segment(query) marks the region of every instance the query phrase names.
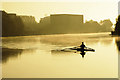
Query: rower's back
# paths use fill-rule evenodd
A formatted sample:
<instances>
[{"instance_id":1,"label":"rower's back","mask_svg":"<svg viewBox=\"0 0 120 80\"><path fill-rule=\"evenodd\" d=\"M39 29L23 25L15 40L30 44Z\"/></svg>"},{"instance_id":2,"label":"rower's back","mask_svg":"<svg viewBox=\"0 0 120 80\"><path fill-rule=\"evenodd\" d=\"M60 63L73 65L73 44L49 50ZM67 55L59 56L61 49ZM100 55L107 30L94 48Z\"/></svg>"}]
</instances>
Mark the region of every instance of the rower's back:
<instances>
[{"instance_id":1,"label":"rower's back","mask_svg":"<svg viewBox=\"0 0 120 80\"><path fill-rule=\"evenodd\" d=\"M84 42L81 42L83 43L79 46L83 49L85 48Z\"/></svg>"}]
</instances>

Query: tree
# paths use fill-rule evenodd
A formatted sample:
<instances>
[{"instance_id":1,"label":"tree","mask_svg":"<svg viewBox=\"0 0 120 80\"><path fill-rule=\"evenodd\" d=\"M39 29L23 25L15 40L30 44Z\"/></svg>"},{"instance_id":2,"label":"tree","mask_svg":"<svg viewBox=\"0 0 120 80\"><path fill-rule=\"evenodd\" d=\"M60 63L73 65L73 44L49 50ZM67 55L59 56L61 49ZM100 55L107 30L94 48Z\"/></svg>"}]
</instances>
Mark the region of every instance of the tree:
<instances>
[{"instance_id":1,"label":"tree","mask_svg":"<svg viewBox=\"0 0 120 80\"><path fill-rule=\"evenodd\" d=\"M120 15L119 15L115 25L115 33L119 35L120 35Z\"/></svg>"}]
</instances>

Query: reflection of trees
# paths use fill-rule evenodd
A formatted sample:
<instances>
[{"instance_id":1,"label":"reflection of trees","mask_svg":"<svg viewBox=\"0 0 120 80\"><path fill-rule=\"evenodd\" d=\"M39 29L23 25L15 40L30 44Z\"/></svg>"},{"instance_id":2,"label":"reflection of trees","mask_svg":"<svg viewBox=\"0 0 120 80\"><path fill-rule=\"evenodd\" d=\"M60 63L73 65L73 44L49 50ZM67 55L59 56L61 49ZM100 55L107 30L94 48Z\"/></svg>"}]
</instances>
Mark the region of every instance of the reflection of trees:
<instances>
[{"instance_id":1,"label":"reflection of trees","mask_svg":"<svg viewBox=\"0 0 120 80\"><path fill-rule=\"evenodd\" d=\"M17 58L18 56L26 53L26 54L30 53L34 53L35 49L27 48L29 49L18 49L6 48L2 48L2 62L4 63L8 61L10 57L11 58Z\"/></svg>"},{"instance_id":2,"label":"reflection of trees","mask_svg":"<svg viewBox=\"0 0 120 80\"><path fill-rule=\"evenodd\" d=\"M120 40L116 40L117 47L120 52Z\"/></svg>"},{"instance_id":3,"label":"reflection of trees","mask_svg":"<svg viewBox=\"0 0 120 80\"><path fill-rule=\"evenodd\" d=\"M16 57L21 54L22 50L23 49L12 49L6 48L2 48L2 60L3 64L4 62L8 62L6 61L11 57Z\"/></svg>"}]
</instances>

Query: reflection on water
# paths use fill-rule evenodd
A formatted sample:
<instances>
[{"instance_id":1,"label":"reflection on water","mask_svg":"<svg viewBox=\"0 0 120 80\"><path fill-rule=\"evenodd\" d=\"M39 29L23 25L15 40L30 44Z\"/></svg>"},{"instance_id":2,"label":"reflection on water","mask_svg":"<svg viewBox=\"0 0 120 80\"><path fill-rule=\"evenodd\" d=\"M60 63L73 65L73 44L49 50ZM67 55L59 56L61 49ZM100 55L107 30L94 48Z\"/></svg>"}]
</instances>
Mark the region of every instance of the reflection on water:
<instances>
[{"instance_id":1,"label":"reflection on water","mask_svg":"<svg viewBox=\"0 0 120 80\"><path fill-rule=\"evenodd\" d=\"M58 52L60 53L56 52L51 52L52 55L58 56L62 55L63 56L70 54L69 55L75 54L79 55L78 54L82 55L83 59L85 57L83 56L87 53L85 52Z\"/></svg>"},{"instance_id":2,"label":"reflection on water","mask_svg":"<svg viewBox=\"0 0 120 80\"><path fill-rule=\"evenodd\" d=\"M7 60L8 62L8 60L10 57L15 58L19 56L17 55L20 55L22 51L22 49L12 49L6 48L2 48L2 60L4 64Z\"/></svg>"},{"instance_id":3,"label":"reflection on water","mask_svg":"<svg viewBox=\"0 0 120 80\"><path fill-rule=\"evenodd\" d=\"M117 36L116 42L118 50L120 51L120 38L118 37Z\"/></svg>"},{"instance_id":4,"label":"reflection on water","mask_svg":"<svg viewBox=\"0 0 120 80\"><path fill-rule=\"evenodd\" d=\"M3 48L3 63L2 67L3 72L2 73L4 78L109 78L117 78L117 58L118 58L116 45L115 44L115 38L110 36L109 35L109 34L104 33L100 34L80 34L54 35L44 35L32 36L12 37L6 37L2 38L3 42L2 46ZM95 49L95 52L87 52L84 59L82 58L80 53L68 52L51 52L51 50L60 49L62 49L68 47L72 47L80 45L83 41L85 42L86 46Z\"/></svg>"},{"instance_id":5,"label":"reflection on water","mask_svg":"<svg viewBox=\"0 0 120 80\"><path fill-rule=\"evenodd\" d=\"M99 33L97 34L93 33L95 34L73 34L59 35L60 36L56 35L49 35L41 36L40 42L41 41L42 43L46 43L54 45L58 45L71 46L79 45L83 42L87 43L88 44L95 44L101 42L103 44L107 45L108 44L109 45L112 41L113 40L108 38L110 38L109 34L103 34ZM94 42L93 40L94 38ZM104 38L106 39L103 39Z\"/></svg>"},{"instance_id":6,"label":"reflection on water","mask_svg":"<svg viewBox=\"0 0 120 80\"><path fill-rule=\"evenodd\" d=\"M10 58L11 59L15 59L21 56L24 51L25 53L28 52L30 52L30 53L34 51L33 49L16 49L6 48L2 48L2 62L5 63L10 60L8 59Z\"/></svg>"},{"instance_id":7,"label":"reflection on water","mask_svg":"<svg viewBox=\"0 0 120 80\"><path fill-rule=\"evenodd\" d=\"M51 50L51 54L54 55L65 55L66 54L67 55L71 53L72 55L74 53L75 54L79 53L82 57L83 59L86 53L87 52L91 51L89 52L95 52L95 50L91 48L83 48L85 49L78 47L74 47L72 48L67 48L61 49L57 50L59 49L55 50Z\"/></svg>"},{"instance_id":8,"label":"reflection on water","mask_svg":"<svg viewBox=\"0 0 120 80\"><path fill-rule=\"evenodd\" d=\"M118 51L118 76L120 79L120 37L116 37L116 43Z\"/></svg>"},{"instance_id":9,"label":"reflection on water","mask_svg":"<svg viewBox=\"0 0 120 80\"><path fill-rule=\"evenodd\" d=\"M81 54L84 59L84 55L87 53L84 52L79 53Z\"/></svg>"}]
</instances>

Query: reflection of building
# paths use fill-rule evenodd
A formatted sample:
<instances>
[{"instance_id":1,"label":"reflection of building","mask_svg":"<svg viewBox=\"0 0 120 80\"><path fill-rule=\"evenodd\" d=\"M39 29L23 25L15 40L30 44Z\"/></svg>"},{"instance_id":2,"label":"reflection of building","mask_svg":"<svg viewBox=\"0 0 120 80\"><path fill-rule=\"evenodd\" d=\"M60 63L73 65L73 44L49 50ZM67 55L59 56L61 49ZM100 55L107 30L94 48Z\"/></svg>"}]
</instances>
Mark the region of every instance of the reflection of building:
<instances>
[{"instance_id":1,"label":"reflection of building","mask_svg":"<svg viewBox=\"0 0 120 80\"><path fill-rule=\"evenodd\" d=\"M72 26L76 25L80 25L78 24L83 23L83 15L67 14L53 14L51 15L50 16L50 20L52 25L56 25L67 26L65 27L70 26L71 26L74 25Z\"/></svg>"}]
</instances>

